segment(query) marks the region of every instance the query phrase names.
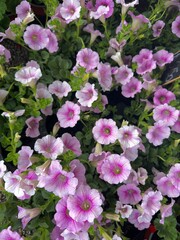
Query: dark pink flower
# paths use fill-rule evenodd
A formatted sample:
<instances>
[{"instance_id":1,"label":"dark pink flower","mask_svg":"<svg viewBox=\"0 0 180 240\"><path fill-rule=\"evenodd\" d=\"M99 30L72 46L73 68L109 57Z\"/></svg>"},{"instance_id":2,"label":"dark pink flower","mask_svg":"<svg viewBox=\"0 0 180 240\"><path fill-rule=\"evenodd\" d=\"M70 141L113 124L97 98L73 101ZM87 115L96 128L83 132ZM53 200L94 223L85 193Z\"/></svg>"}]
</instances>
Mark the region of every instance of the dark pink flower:
<instances>
[{"instance_id":1,"label":"dark pink flower","mask_svg":"<svg viewBox=\"0 0 180 240\"><path fill-rule=\"evenodd\" d=\"M160 50L153 55L153 57L156 62L158 66L162 67L166 64L171 63L174 59L174 55L173 53L169 53L168 51L161 49L163 50Z\"/></svg>"},{"instance_id":2,"label":"dark pink flower","mask_svg":"<svg viewBox=\"0 0 180 240\"><path fill-rule=\"evenodd\" d=\"M180 38L180 16L177 16L175 20L175 21L172 22L172 28L171 26L172 32L174 34L179 38Z\"/></svg>"},{"instance_id":3,"label":"dark pink flower","mask_svg":"<svg viewBox=\"0 0 180 240\"><path fill-rule=\"evenodd\" d=\"M152 27L153 31L153 36L155 37L159 37L165 25L165 24L162 20L158 20Z\"/></svg>"},{"instance_id":4,"label":"dark pink flower","mask_svg":"<svg viewBox=\"0 0 180 240\"><path fill-rule=\"evenodd\" d=\"M93 136L94 138L98 143L107 145L111 143L113 143L117 140L118 134L118 129L116 125L116 122L111 119L98 119L100 120L96 121L95 125L92 130Z\"/></svg>"},{"instance_id":5,"label":"dark pink flower","mask_svg":"<svg viewBox=\"0 0 180 240\"><path fill-rule=\"evenodd\" d=\"M70 127L74 127L80 118L80 109L79 105L72 103L74 102L66 101L64 105L62 105L60 109L57 112L57 117L59 121L60 126L64 128Z\"/></svg>"},{"instance_id":6,"label":"dark pink flower","mask_svg":"<svg viewBox=\"0 0 180 240\"><path fill-rule=\"evenodd\" d=\"M23 240L23 239L17 232L13 231L11 231L11 227L10 225L7 229L3 229L0 233L0 239L3 240Z\"/></svg>"},{"instance_id":7,"label":"dark pink flower","mask_svg":"<svg viewBox=\"0 0 180 240\"><path fill-rule=\"evenodd\" d=\"M156 90L154 94L153 101L155 105L167 104L169 104L171 101L176 100L176 97L174 93L164 88L160 88Z\"/></svg>"},{"instance_id":8,"label":"dark pink flower","mask_svg":"<svg viewBox=\"0 0 180 240\"><path fill-rule=\"evenodd\" d=\"M134 184L128 184L120 186L117 190L118 198L119 196L119 201L123 204L129 204L134 205L141 201L142 198L140 189Z\"/></svg>"},{"instance_id":9,"label":"dark pink flower","mask_svg":"<svg viewBox=\"0 0 180 240\"><path fill-rule=\"evenodd\" d=\"M135 94L140 93L142 88L142 85L141 80L140 82L137 78L133 77L132 77L128 83L122 86L122 94L124 97L131 98L129 97L134 98L135 96Z\"/></svg>"}]
</instances>

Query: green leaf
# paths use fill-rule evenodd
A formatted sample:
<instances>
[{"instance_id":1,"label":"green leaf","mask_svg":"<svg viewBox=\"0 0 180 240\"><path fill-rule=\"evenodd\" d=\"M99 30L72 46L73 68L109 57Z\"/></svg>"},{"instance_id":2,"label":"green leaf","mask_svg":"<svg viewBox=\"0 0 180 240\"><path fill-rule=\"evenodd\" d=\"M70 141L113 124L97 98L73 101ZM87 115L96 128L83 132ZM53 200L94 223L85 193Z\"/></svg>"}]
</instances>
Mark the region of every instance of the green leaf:
<instances>
[{"instance_id":1,"label":"green leaf","mask_svg":"<svg viewBox=\"0 0 180 240\"><path fill-rule=\"evenodd\" d=\"M166 240L176 240L178 236L177 234L177 230L176 228L177 222L175 217L173 216L169 216L171 217L165 218L165 220L164 224L160 224L159 221L159 219L156 219L154 223L156 228L157 228L158 232L157 233L159 237L161 237Z\"/></svg>"},{"instance_id":2,"label":"green leaf","mask_svg":"<svg viewBox=\"0 0 180 240\"><path fill-rule=\"evenodd\" d=\"M51 104L52 100L51 98L42 98L37 100L38 106L39 109L43 109L47 107L47 106Z\"/></svg>"},{"instance_id":3,"label":"green leaf","mask_svg":"<svg viewBox=\"0 0 180 240\"><path fill-rule=\"evenodd\" d=\"M0 20L3 19L5 13L7 9L6 2L6 0L1 0L0 3Z\"/></svg>"},{"instance_id":4,"label":"green leaf","mask_svg":"<svg viewBox=\"0 0 180 240\"><path fill-rule=\"evenodd\" d=\"M4 159L8 162L13 162L14 165L17 165L18 158L19 154L17 153L9 152L11 153L8 153L7 157Z\"/></svg>"}]
</instances>

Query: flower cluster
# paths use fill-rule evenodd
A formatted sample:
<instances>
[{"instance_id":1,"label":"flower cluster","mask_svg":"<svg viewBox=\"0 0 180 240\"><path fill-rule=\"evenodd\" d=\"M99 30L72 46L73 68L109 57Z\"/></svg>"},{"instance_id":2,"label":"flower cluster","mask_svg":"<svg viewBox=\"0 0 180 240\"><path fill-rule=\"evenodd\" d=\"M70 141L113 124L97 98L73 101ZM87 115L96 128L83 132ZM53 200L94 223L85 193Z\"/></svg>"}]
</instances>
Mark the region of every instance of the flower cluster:
<instances>
[{"instance_id":1,"label":"flower cluster","mask_svg":"<svg viewBox=\"0 0 180 240\"><path fill-rule=\"evenodd\" d=\"M176 227L177 220L173 210L178 207L178 198L180 194L180 163L178 163L178 151L180 127L180 112L177 99L179 72L178 68L172 71L169 79L165 79L179 55L175 50L180 36L180 15L172 14L167 1L159 0L157 4L150 4L142 11L138 0L131 1L117 0L103 0L89 1L81 0L45 1L46 15L45 19L39 19L30 1L24 0L15 9L17 16L0 35L0 76L2 80L0 84L0 142L2 146L2 157L0 161L0 204L1 209L0 220L0 239L5 240L9 239L16 240L34 239L69 240L107 239L120 240L126 238L126 224L141 231L155 224L160 237L166 236L166 232L173 232L174 236L167 235L167 240L178 238ZM13 50L8 48L8 43L14 41L18 47L28 52L28 60L20 65L13 65ZM179 5L175 1L175 14ZM3 194L5 200L1 200Z\"/></svg>"}]
</instances>

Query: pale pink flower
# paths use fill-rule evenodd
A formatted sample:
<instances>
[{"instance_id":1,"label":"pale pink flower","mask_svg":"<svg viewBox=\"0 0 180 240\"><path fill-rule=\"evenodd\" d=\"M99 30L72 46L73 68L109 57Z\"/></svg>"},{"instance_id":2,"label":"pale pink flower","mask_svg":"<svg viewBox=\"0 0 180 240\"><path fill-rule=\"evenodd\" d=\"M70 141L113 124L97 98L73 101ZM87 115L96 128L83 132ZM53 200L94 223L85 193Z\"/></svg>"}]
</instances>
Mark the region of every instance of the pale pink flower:
<instances>
[{"instance_id":1,"label":"pale pink flower","mask_svg":"<svg viewBox=\"0 0 180 240\"><path fill-rule=\"evenodd\" d=\"M31 49L36 50L40 50L46 47L49 42L49 39L46 30L44 29L40 26L36 24L31 24L31 25L27 27L23 37L24 39L24 41Z\"/></svg>"},{"instance_id":2,"label":"pale pink flower","mask_svg":"<svg viewBox=\"0 0 180 240\"><path fill-rule=\"evenodd\" d=\"M122 41L118 42L116 38L111 38L109 42L111 48L115 49L117 51L122 52L124 46L126 45L127 41L123 39Z\"/></svg>"},{"instance_id":3,"label":"pale pink flower","mask_svg":"<svg viewBox=\"0 0 180 240\"><path fill-rule=\"evenodd\" d=\"M28 137L35 138L39 136L40 135L39 128L39 123L42 119L42 117L31 117L27 119L26 122L26 123L28 127L26 130L26 136Z\"/></svg>"},{"instance_id":4,"label":"pale pink flower","mask_svg":"<svg viewBox=\"0 0 180 240\"><path fill-rule=\"evenodd\" d=\"M11 54L9 50L4 47L4 46L0 44L0 56L4 56L5 57L5 61L8 62L9 62L10 57L11 59Z\"/></svg>"},{"instance_id":5,"label":"pale pink flower","mask_svg":"<svg viewBox=\"0 0 180 240\"><path fill-rule=\"evenodd\" d=\"M112 83L112 79L111 68L110 64L106 63L105 64L101 63L99 63L98 66L97 71L97 75L98 81L100 85L101 86L103 91L109 91L111 89Z\"/></svg>"},{"instance_id":6,"label":"pale pink flower","mask_svg":"<svg viewBox=\"0 0 180 240\"><path fill-rule=\"evenodd\" d=\"M138 74L143 75L147 73L151 73L153 70L154 69L156 68L156 60L155 62L152 58L151 60L147 60L143 62L141 63L143 64L138 65L138 67L136 71Z\"/></svg>"},{"instance_id":7,"label":"pale pink flower","mask_svg":"<svg viewBox=\"0 0 180 240\"><path fill-rule=\"evenodd\" d=\"M134 184L126 184L121 186L117 189L117 193L119 197L119 201L123 204L129 204L134 205L141 201L142 198L140 189Z\"/></svg>"},{"instance_id":8,"label":"pale pink flower","mask_svg":"<svg viewBox=\"0 0 180 240\"><path fill-rule=\"evenodd\" d=\"M67 200L68 196L66 196L59 200L59 201L56 205L56 212L54 216L55 221L57 226L62 230L68 229L67 230L74 233L78 232L83 229L85 223L83 222L77 222L76 220L69 216L69 211L67 207Z\"/></svg>"},{"instance_id":9,"label":"pale pink flower","mask_svg":"<svg viewBox=\"0 0 180 240\"><path fill-rule=\"evenodd\" d=\"M119 129L118 138L119 142L123 149L130 148L131 148L139 144L141 140L139 136L139 133L135 126L124 126Z\"/></svg>"},{"instance_id":10,"label":"pale pink flower","mask_svg":"<svg viewBox=\"0 0 180 240\"><path fill-rule=\"evenodd\" d=\"M1 115L10 119L11 121L11 118L22 116L25 112L25 110L23 109L19 110L18 110L14 112L3 112Z\"/></svg>"},{"instance_id":11,"label":"pale pink flower","mask_svg":"<svg viewBox=\"0 0 180 240\"><path fill-rule=\"evenodd\" d=\"M148 177L148 174L146 169L141 167L139 168L138 169L137 176L138 178L138 182L143 185L145 185L145 182Z\"/></svg>"},{"instance_id":12,"label":"pale pink flower","mask_svg":"<svg viewBox=\"0 0 180 240\"><path fill-rule=\"evenodd\" d=\"M176 97L174 93L164 88L160 88L156 90L154 94L153 101L155 105L167 104L169 104L171 101L176 100Z\"/></svg>"},{"instance_id":13,"label":"pale pink flower","mask_svg":"<svg viewBox=\"0 0 180 240\"><path fill-rule=\"evenodd\" d=\"M140 82L137 78L133 77L132 77L129 82L122 86L122 95L127 98L134 98L136 94L141 92L142 86L143 88L141 81Z\"/></svg>"},{"instance_id":14,"label":"pale pink flower","mask_svg":"<svg viewBox=\"0 0 180 240\"><path fill-rule=\"evenodd\" d=\"M60 126L64 128L70 127L74 127L80 118L80 109L79 105L76 104L72 102L68 101L66 101L64 105L62 105L60 109L57 112L57 116Z\"/></svg>"},{"instance_id":15,"label":"pale pink flower","mask_svg":"<svg viewBox=\"0 0 180 240\"><path fill-rule=\"evenodd\" d=\"M118 134L118 129L116 125L116 122L111 119L98 119L100 120L96 121L95 125L92 130L93 136L96 141L101 144L107 145L111 143L113 143L117 140Z\"/></svg>"},{"instance_id":16,"label":"pale pink flower","mask_svg":"<svg viewBox=\"0 0 180 240\"><path fill-rule=\"evenodd\" d=\"M139 4L139 0L134 0L130 2L125 0L116 0L116 3L120 3L122 6L122 11L121 9L122 15L125 15L129 7L133 7L138 4Z\"/></svg>"},{"instance_id":17,"label":"pale pink flower","mask_svg":"<svg viewBox=\"0 0 180 240\"><path fill-rule=\"evenodd\" d=\"M88 186L83 186L82 184L77 190L75 195L71 196L68 197L67 202L67 207L69 211L69 216L74 219L78 222L88 221L89 223L93 223L95 218L98 218L102 212L103 210L101 206L102 205L102 201L99 193L96 189L92 189Z\"/></svg>"},{"instance_id":18,"label":"pale pink flower","mask_svg":"<svg viewBox=\"0 0 180 240\"><path fill-rule=\"evenodd\" d=\"M161 195L166 195L171 198L174 198L179 197L180 193L180 191L176 188L172 182L171 178L169 177L163 176L165 177L163 177L156 181L157 187L157 189L163 194Z\"/></svg>"},{"instance_id":19,"label":"pale pink flower","mask_svg":"<svg viewBox=\"0 0 180 240\"><path fill-rule=\"evenodd\" d=\"M80 13L81 9L80 2L79 0L64 0L60 8L60 12L61 16L65 19L66 23L69 23L79 18L80 17Z\"/></svg>"},{"instance_id":20,"label":"pale pink flower","mask_svg":"<svg viewBox=\"0 0 180 240\"><path fill-rule=\"evenodd\" d=\"M117 83L121 83L123 85L127 84L129 81L130 83L130 81L133 76L133 74L132 69L128 68L126 65L122 65L118 70L115 75L115 79Z\"/></svg>"},{"instance_id":21,"label":"pale pink flower","mask_svg":"<svg viewBox=\"0 0 180 240\"><path fill-rule=\"evenodd\" d=\"M105 6L101 5L96 9L94 10L96 11L90 11L90 18L98 19L102 21L100 22L105 22L105 17L108 13L110 9L109 6Z\"/></svg>"},{"instance_id":22,"label":"pale pink flower","mask_svg":"<svg viewBox=\"0 0 180 240\"><path fill-rule=\"evenodd\" d=\"M81 66L82 67L86 68L87 71L89 71L97 67L99 62L99 56L97 52L93 51L92 50L88 48L83 48L85 49L80 50L77 55L76 58L76 60L77 64Z\"/></svg>"},{"instance_id":23,"label":"pale pink flower","mask_svg":"<svg viewBox=\"0 0 180 240\"><path fill-rule=\"evenodd\" d=\"M18 219L21 219L22 224L23 228L24 229L31 219L32 219L39 215L41 211L40 208L35 208L29 209L18 206L17 205L18 209Z\"/></svg>"},{"instance_id":24,"label":"pale pink flower","mask_svg":"<svg viewBox=\"0 0 180 240\"><path fill-rule=\"evenodd\" d=\"M61 139L62 138L56 138L50 135L48 135L44 137L40 139L39 139L35 142L34 149L36 151L39 153L41 153L44 157L49 158L53 160L55 160L58 156L59 155L63 153L63 147L64 145Z\"/></svg>"},{"instance_id":25,"label":"pale pink flower","mask_svg":"<svg viewBox=\"0 0 180 240\"><path fill-rule=\"evenodd\" d=\"M171 199L171 203L167 205L162 205L160 209L161 217L160 223L163 224L164 224L164 219L167 217L171 216L173 214L172 209L173 206L175 202L175 200Z\"/></svg>"},{"instance_id":26,"label":"pale pink flower","mask_svg":"<svg viewBox=\"0 0 180 240\"><path fill-rule=\"evenodd\" d=\"M160 191L149 191L148 193L144 195L142 201L141 206L147 214L152 215L153 215L160 210L161 205L160 201L164 198L163 197Z\"/></svg>"},{"instance_id":27,"label":"pale pink flower","mask_svg":"<svg viewBox=\"0 0 180 240\"><path fill-rule=\"evenodd\" d=\"M148 60L152 60L153 59L153 55L151 50L147 49L141 49L141 50L138 55L135 55L132 60L132 62L136 62L139 66L140 65L144 62Z\"/></svg>"},{"instance_id":28,"label":"pale pink flower","mask_svg":"<svg viewBox=\"0 0 180 240\"><path fill-rule=\"evenodd\" d=\"M180 133L180 110L179 113L178 119L172 127L172 129L171 127L172 131L174 131L178 133Z\"/></svg>"},{"instance_id":29,"label":"pale pink flower","mask_svg":"<svg viewBox=\"0 0 180 240\"><path fill-rule=\"evenodd\" d=\"M176 108L172 107L165 103L166 104L156 106L154 110L153 111L153 119L156 121L163 121L164 125L169 126L173 126L178 119L179 113L179 112Z\"/></svg>"},{"instance_id":30,"label":"pale pink flower","mask_svg":"<svg viewBox=\"0 0 180 240\"><path fill-rule=\"evenodd\" d=\"M161 50L160 50L153 55L153 57L156 62L158 66L162 67L166 64L171 63L174 59L174 55L173 53L169 53L169 52L163 49Z\"/></svg>"},{"instance_id":31,"label":"pale pink flower","mask_svg":"<svg viewBox=\"0 0 180 240\"><path fill-rule=\"evenodd\" d=\"M4 176L5 172L7 169L6 165L4 164L4 160L1 160L0 163L0 178L2 178Z\"/></svg>"},{"instance_id":32,"label":"pale pink flower","mask_svg":"<svg viewBox=\"0 0 180 240\"><path fill-rule=\"evenodd\" d=\"M144 15L140 14L136 16L132 13L134 12L128 11L128 14L131 16L132 20L132 29L131 27L132 31L133 31L135 32L139 30L141 27L142 26L145 24L149 23L149 19L147 19Z\"/></svg>"},{"instance_id":33,"label":"pale pink flower","mask_svg":"<svg viewBox=\"0 0 180 240\"><path fill-rule=\"evenodd\" d=\"M138 220L141 215L142 214L138 211L140 210L134 209L132 213L128 219L128 221L132 224L137 228L140 230L142 230L148 228L149 228L150 224L150 220L149 222L144 221L140 221Z\"/></svg>"},{"instance_id":34,"label":"pale pink flower","mask_svg":"<svg viewBox=\"0 0 180 240\"><path fill-rule=\"evenodd\" d=\"M122 219L127 218L131 215L132 211L133 211L132 206L128 205L124 205L119 201L117 201L116 204L115 214L116 213L118 214L119 212Z\"/></svg>"},{"instance_id":35,"label":"pale pink flower","mask_svg":"<svg viewBox=\"0 0 180 240\"><path fill-rule=\"evenodd\" d=\"M90 45L95 41L98 36L102 38L104 37L104 33L103 35L99 30L94 30L94 25L95 24L91 23L87 25L83 28L83 31L85 31L91 34L90 43Z\"/></svg>"},{"instance_id":36,"label":"pale pink flower","mask_svg":"<svg viewBox=\"0 0 180 240\"><path fill-rule=\"evenodd\" d=\"M126 181L123 182L126 184L130 184L128 183L133 184L137 186L139 184L138 180L137 173L135 170L131 169L131 171Z\"/></svg>"},{"instance_id":37,"label":"pale pink flower","mask_svg":"<svg viewBox=\"0 0 180 240\"><path fill-rule=\"evenodd\" d=\"M64 146L63 152L65 153L66 152L69 150L70 150L75 153L78 157L79 156L82 154L81 147L79 140L74 136L74 137L68 133L64 133L61 138L63 142Z\"/></svg>"},{"instance_id":38,"label":"pale pink flower","mask_svg":"<svg viewBox=\"0 0 180 240\"><path fill-rule=\"evenodd\" d=\"M57 52L58 50L58 40L55 34L49 29L45 29L47 36L49 40L46 46L46 49L51 53Z\"/></svg>"},{"instance_id":39,"label":"pale pink flower","mask_svg":"<svg viewBox=\"0 0 180 240\"><path fill-rule=\"evenodd\" d=\"M28 146L22 146L21 150L19 151L18 152L19 155L18 160L18 168L20 171L24 171L27 170L28 167L32 165L32 163L30 159L33 153L33 150Z\"/></svg>"},{"instance_id":40,"label":"pale pink flower","mask_svg":"<svg viewBox=\"0 0 180 240\"><path fill-rule=\"evenodd\" d=\"M84 166L78 159L75 159L71 161L69 165L71 170L71 171L78 180L78 188L81 184L86 185L86 178L85 176L86 170Z\"/></svg>"},{"instance_id":41,"label":"pale pink flower","mask_svg":"<svg viewBox=\"0 0 180 240\"><path fill-rule=\"evenodd\" d=\"M107 156L102 163L101 167L100 178L107 182L111 184L117 184L121 183L127 179L129 175L131 170L131 166L128 160L123 156L116 154L112 154L108 156Z\"/></svg>"},{"instance_id":42,"label":"pale pink flower","mask_svg":"<svg viewBox=\"0 0 180 240\"><path fill-rule=\"evenodd\" d=\"M29 66L25 66L15 73L15 80L22 83L22 84L27 86L36 84L37 81L42 77L42 73L40 68L33 67Z\"/></svg>"},{"instance_id":43,"label":"pale pink flower","mask_svg":"<svg viewBox=\"0 0 180 240\"><path fill-rule=\"evenodd\" d=\"M144 81L142 85L144 89L145 89L149 92L154 92L157 88L157 83L156 79L152 79L150 73L147 73L142 76L143 80ZM146 101L148 101L147 98Z\"/></svg>"},{"instance_id":44,"label":"pale pink flower","mask_svg":"<svg viewBox=\"0 0 180 240\"><path fill-rule=\"evenodd\" d=\"M73 233L67 230L64 230L61 234L62 237L63 235L63 240L83 240L81 239L85 240L89 240L89 236L87 232L88 231L80 231L77 233Z\"/></svg>"},{"instance_id":45,"label":"pale pink flower","mask_svg":"<svg viewBox=\"0 0 180 240\"><path fill-rule=\"evenodd\" d=\"M69 92L71 92L71 90L72 90L70 85L65 81L62 82L58 80L55 81L51 84L49 85L48 89L51 94L54 94L60 99L64 97L67 97Z\"/></svg>"},{"instance_id":46,"label":"pale pink flower","mask_svg":"<svg viewBox=\"0 0 180 240\"><path fill-rule=\"evenodd\" d=\"M138 155L139 144L133 147L125 148L123 150L123 156L124 156L130 161L135 161L133 160L137 159Z\"/></svg>"},{"instance_id":47,"label":"pale pink flower","mask_svg":"<svg viewBox=\"0 0 180 240\"><path fill-rule=\"evenodd\" d=\"M175 165L171 167L167 176L168 176L174 186L180 191L180 163L176 163Z\"/></svg>"},{"instance_id":48,"label":"pale pink flower","mask_svg":"<svg viewBox=\"0 0 180 240\"><path fill-rule=\"evenodd\" d=\"M16 13L19 18L23 20L28 14L29 13L31 12L31 6L29 2L25 0L23 0L16 8Z\"/></svg>"},{"instance_id":49,"label":"pale pink flower","mask_svg":"<svg viewBox=\"0 0 180 240\"><path fill-rule=\"evenodd\" d=\"M154 23L152 27L153 33L153 37L159 37L160 36L163 29L165 25L165 23L161 20L159 20L155 22L155 25Z\"/></svg>"},{"instance_id":50,"label":"pale pink flower","mask_svg":"<svg viewBox=\"0 0 180 240\"><path fill-rule=\"evenodd\" d=\"M78 102L83 106L91 107L94 101L96 101L98 98L98 92L95 88L95 84L86 83L84 87L81 88L81 90L77 91L75 95L76 97L77 99L78 97Z\"/></svg>"},{"instance_id":51,"label":"pale pink flower","mask_svg":"<svg viewBox=\"0 0 180 240\"><path fill-rule=\"evenodd\" d=\"M151 126L149 129L147 135L146 133L146 137L149 141L151 143L155 146L158 146L162 144L164 139L165 139L169 138L170 134L170 129L169 127L165 125L163 121L159 121L154 124L154 126Z\"/></svg>"},{"instance_id":52,"label":"pale pink flower","mask_svg":"<svg viewBox=\"0 0 180 240\"><path fill-rule=\"evenodd\" d=\"M78 184L78 179L73 176L75 175L71 172L67 172L63 170L58 160L53 160L46 173L43 173L40 175L38 177L39 182L37 186L41 188L45 188L47 191L52 192L57 196L58 196L61 198L67 195L71 194L75 194L76 188Z\"/></svg>"},{"instance_id":53,"label":"pale pink flower","mask_svg":"<svg viewBox=\"0 0 180 240\"><path fill-rule=\"evenodd\" d=\"M180 37L180 16L177 16L175 20L172 22L172 26L171 29L173 34L175 34L179 39Z\"/></svg>"},{"instance_id":54,"label":"pale pink flower","mask_svg":"<svg viewBox=\"0 0 180 240\"><path fill-rule=\"evenodd\" d=\"M17 232L13 231L11 231L11 227L10 225L7 229L3 229L0 233L0 239L3 240L23 240L23 239Z\"/></svg>"}]
</instances>

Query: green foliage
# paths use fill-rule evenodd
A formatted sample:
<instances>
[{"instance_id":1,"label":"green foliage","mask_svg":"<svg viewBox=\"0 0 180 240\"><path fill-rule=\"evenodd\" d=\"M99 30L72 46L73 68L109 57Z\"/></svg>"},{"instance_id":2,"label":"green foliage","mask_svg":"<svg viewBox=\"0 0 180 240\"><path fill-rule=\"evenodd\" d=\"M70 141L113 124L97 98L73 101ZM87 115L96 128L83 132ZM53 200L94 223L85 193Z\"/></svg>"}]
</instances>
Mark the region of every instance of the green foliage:
<instances>
[{"instance_id":1,"label":"green foliage","mask_svg":"<svg viewBox=\"0 0 180 240\"><path fill-rule=\"evenodd\" d=\"M163 238L165 240L176 240L178 239L178 235L176 227L177 226L177 222L175 217L173 216L169 216L171 217L165 218L165 220L164 224L160 224L159 221L159 219L156 219L154 222L155 226L158 230L158 232L157 232L159 237Z\"/></svg>"},{"instance_id":2,"label":"green foliage","mask_svg":"<svg viewBox=\"0 0 180 240\"><path fill-rule=\"evenodd\" d=\"M6 2L6 0L1 0L0 3L0 20L4 18L3 17L7 9Z\"/></svg>"}]
</instances>

